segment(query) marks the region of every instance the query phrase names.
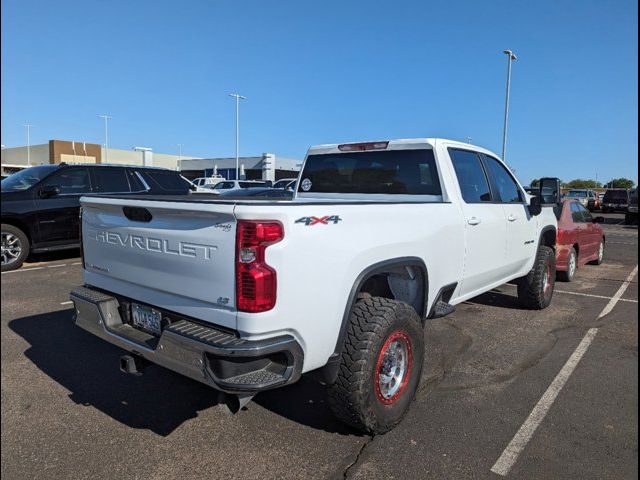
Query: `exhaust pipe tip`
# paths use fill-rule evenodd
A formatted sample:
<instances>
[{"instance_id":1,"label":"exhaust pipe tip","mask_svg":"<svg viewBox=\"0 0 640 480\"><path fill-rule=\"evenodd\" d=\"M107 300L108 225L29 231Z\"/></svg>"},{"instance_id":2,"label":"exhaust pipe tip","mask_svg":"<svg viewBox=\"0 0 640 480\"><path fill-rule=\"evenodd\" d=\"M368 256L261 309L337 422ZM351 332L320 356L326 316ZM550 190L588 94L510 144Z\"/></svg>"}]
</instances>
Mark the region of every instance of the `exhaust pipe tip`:
<instances>
[{"instance_id":1,"label":"exhaust pipe tip","mask_svg":"<svg viewBox=\"0 0 640 480\"><path fill-rule=\"evenodd\" d=\"M124 355L119 358L120 370L124 373L133 375L138 376L142 375L144 368L144 359L135 356L129 355Z\"/></svg>"}]
</instances>

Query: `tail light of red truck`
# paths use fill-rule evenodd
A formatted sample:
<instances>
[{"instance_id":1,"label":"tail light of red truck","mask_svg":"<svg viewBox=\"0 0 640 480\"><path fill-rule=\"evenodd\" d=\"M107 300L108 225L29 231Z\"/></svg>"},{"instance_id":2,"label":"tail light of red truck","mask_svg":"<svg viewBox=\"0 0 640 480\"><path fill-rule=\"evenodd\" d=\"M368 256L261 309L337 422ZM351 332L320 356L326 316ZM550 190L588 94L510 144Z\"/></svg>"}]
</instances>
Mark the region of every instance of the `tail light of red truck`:
<instances>
[{"instance_id":1,"label":"tail light of red truck","mask_svg":"<svg viewBox=\"0 0 640 480\"><path fill-rule=\"evenodd\" d=\"M280 241L284 238L284 230L282 224L276 221L259 221L239 220L237 227L236 254L236 300L238 310L253 313L268 311L275 306L277 293L277 275L275 270L265 262L265 250L271 245Z\"/></svg>"}]
</instances>

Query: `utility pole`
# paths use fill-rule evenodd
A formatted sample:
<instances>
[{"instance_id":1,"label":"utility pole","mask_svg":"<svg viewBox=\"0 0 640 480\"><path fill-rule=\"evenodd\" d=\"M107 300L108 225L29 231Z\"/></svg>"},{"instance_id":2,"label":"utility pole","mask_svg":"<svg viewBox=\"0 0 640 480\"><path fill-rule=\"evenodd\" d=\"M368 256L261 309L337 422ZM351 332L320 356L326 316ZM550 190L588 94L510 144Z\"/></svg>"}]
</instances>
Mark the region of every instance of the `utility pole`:
<instances>
[{"instance_id":1,"label":"utility pole","mask_svg":"<svg viewBox=\"0 0 640 480\"><path fill-rule=\"evenodd\" d=\"M109 116L111 115L101 114L96 115L104 120L105 136L105 163L108 163L108 121L113 117Z\"/></svg>"},{"instance_id":2,"label":"utility pole","mask_svg":"<svg viewBox=\"0 0 640 480\"><path fill-rule=\"evenodd\" d=\"M232 93L228 96L235 98L236 102L236 180L240 180L239 175L239 104L241 99L244 100L247 98L237 93Z\"/></svg>"},{"instance_id":3,"label":"utility pole","mask_svg":"<svg viewBox=\"0 0 640 480\"><path fill-rule=\"evenodd\" d=\"M177 170L181 170L182 151L182 144L177 144L178 150L178 157L177 166Z\"/></svg>"},{"instance_id":4,"label":"utility pole","mask_svg":"<svg viewBox=\"0 0 640 480\"><path fill-rule=\"evenodd\" d=\"M30 157L30 130L34 125L27 123L22 125L26 128L27 152L27 166L31 166Z\"/></svg>"},{"instance_id":5,"label":"utility pole","mask_svg":"<svg viewBox=\"0 0 640 480\"><path fill-rule=\"evenodd\" d=\"M468 144L471 144L472 142L472 138L468 136L466 138Z\"/></svg>"},{"instance_id":6,"label":"utility pole","mask_svg":"<svg viewBox=\"0 0 640 480\"><path fill-rule=\"evenodd\" d=\"M507 143L508 125L510 94L511 82L512 62L518 59L516 56L511 50L506 50L502 52L508 56L507 82L506 87L505 111L504 116L503 139L502 154L502 158L503 162L506 162L506 149Z\"/></svg>"}]
</instances>

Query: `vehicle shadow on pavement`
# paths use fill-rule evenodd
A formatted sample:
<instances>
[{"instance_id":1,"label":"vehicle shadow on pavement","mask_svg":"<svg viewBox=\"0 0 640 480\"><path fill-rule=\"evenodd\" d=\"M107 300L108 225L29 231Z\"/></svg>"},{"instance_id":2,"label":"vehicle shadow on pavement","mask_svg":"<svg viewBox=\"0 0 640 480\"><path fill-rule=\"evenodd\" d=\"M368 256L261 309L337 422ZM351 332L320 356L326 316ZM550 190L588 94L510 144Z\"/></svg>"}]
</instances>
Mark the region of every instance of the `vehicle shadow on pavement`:
<instances>
[{"instance_id":1,"label":"vehicle shadow on pavement","mask_svg":"<svg viewBox=\"0 0 640 480\"><path fill-rule=\"evenodd\" d=\"M280 416L297 423L322 431L344 435L363 436L361 432L338 421L331 411L328 404L325 386L315 379L313 375L303 375L299 381L290 386L264 392L254 397L254 402Z\"/></svg>"},{"instance_id":2,"label":"vehicle shadow on pavement","mask_svg":"<svg viewBox=\"0 0 640 480\"><path fill-rule=\"evenodd\" d=\"M67 249L63 250L49 252L35 253L31 252L25 263L27 264L31 263L35 263L46 262L79 258L80 253L80 249Z\"/></svg>"},{"instance_id":3,"label":"vehicle shadow on pavement","mask_svg":"<svg viewBox=\"0 0 640 480\"><path fill-rule=\"evenodd\" d=\"M510 309L523 310L523 307L516 296L502 292L496 289L469 300L463 303L470 305L480 305L497 307Z\"/></svg>"},{"instance_id":4,"label":"vehicle shadow on pavement","mask_svg":"<svg viewBox=\"0 0 640 480\"><path fill-rule=\"evenodd\" d=\"M218 405L218 391L156 365L149 366L141 377L124 374L119 369L119 357L125 352L75 326L72 319L73 309L59 311L19 318L9 322L9 328L30 344L24 355L47 375L71 392L68 397L79 405L94 407L118 421L132 428L149 430L161 436L169 435L184 422L198 416L198 412ZM324 387L315 379L305 376L293 386L262 393L254 398L256 403L262 407L292 421L332 433L351 435L359 434L336 420L328 408Z\"/></svg>"},{"instance_id":5,"label":"vehicle shadow on pavement","mask_svg":"<svg viewBox=\"0 0 640 480\"><path fill-rule=\"evenodd\" d=\"M150 430L159 435L167 436L184 422L197 416L198 412L216 405L218 396L215 390L157 366L148 367L143 376L135 377L119 371L119 357L125 352L74 326L71 309L14 319L9 324L10 329L27 341L30 346L25 352L25 356L47 375L71 392L68 397L79 405L93 406L118 421L133 428Z\"/></svg>"}]
</instances>

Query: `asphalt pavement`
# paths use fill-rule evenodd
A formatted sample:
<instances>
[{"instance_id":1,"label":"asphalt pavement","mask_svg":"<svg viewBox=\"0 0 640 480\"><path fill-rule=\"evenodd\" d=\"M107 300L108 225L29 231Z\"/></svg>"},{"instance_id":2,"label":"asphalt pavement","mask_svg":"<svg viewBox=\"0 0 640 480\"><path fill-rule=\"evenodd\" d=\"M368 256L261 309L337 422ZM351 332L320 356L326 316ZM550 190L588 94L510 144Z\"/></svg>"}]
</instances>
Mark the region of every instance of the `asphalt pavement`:
<instances>
[{"instance_id":1,"label":"asphalt pavement","mask_svg":"<svg viewBox=\"0 0 640 480\"><path fill-rule=\"evenodd\" d=\"M258 395L244 410L234 415L216 401L217 394L207 387L159 367L150 367L141 378L125 375L117 369L121 351L74 326L68 292L81 282L81 267L75 252L35 258L18 271L2 274L1 308L1 471L3 479L49 478L106 479L239 478L243 479L322 478L409 478L464 479L537 478L626 479L638 477L638 275L631 275L638 265L638 229L621 224L621 215L606 215L607 247L603 266L581 266L573 283L557 283L553 304L544 311L521 310L510 284L458 306L455 314L429 322L425 330L427 349L422 382L415 401L404 421L393 432L372 438L352 430L332 418L321 383L306 376L292 386Z\"/></svg>"}]
</instances>

